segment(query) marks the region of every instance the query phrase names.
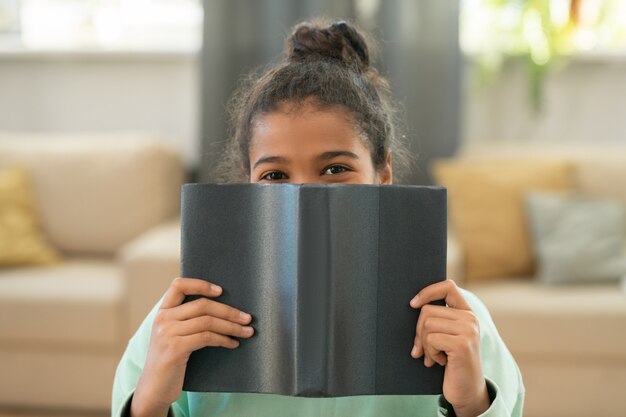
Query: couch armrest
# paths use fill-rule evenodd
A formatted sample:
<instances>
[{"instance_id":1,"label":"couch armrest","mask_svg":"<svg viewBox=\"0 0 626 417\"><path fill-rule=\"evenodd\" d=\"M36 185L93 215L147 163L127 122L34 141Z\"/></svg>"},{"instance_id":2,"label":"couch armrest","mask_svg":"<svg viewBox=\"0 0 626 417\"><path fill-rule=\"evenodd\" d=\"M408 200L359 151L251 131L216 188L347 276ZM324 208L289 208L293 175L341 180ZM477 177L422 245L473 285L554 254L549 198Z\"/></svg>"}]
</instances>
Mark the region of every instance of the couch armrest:
<instances>
[{"instance_id":1,"label":"couch armrest","mask_svg":"<svg viewBox=\"0 0 626 417\"><path fill-rule=\"evenodd\" d=\"M118 259L120 263L125 285L124 301L128 319L126 323L126 340L132 336L150 310L162 296L173 279L180 275L180 224L178 219L165 223L163 223L149 230L122 247L118 253Z\"/></svg>"},{"instance_id":2,"label":"couch armrest","mask_svg":"<svg viewBox=\"0 0 626 417\"><path fill-rule=\"evenodd\" d=\"M462 286L464 283L464 259L462 249L458 241L453 232L449 231L448 233L447 252L447 277L455 281L458 285Z\"/></svg>"}]
</instances>

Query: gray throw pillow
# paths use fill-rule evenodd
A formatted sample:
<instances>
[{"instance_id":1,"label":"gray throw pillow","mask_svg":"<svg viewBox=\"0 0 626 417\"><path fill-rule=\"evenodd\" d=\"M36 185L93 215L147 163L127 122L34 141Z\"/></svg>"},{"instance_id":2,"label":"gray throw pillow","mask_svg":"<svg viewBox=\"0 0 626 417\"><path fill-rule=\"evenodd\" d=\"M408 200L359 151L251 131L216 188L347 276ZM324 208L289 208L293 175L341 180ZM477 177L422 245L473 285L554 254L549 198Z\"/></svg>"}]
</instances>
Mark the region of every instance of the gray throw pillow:
<instances>
[{"instance_id":1,"label":"gray throw pillow","mask_svg":"<svg viewBox=\"0 0 626 417\"><path fill-rule=\"evenodd\" d=\"M550 284L607 281L617 281L626 274L626 255L625 250L626 230L624 205L614 201L599 199L568 194L532 192L526 196L526 205L534 248L538 263L539 281Z\"/></svg>"}]
</instances>

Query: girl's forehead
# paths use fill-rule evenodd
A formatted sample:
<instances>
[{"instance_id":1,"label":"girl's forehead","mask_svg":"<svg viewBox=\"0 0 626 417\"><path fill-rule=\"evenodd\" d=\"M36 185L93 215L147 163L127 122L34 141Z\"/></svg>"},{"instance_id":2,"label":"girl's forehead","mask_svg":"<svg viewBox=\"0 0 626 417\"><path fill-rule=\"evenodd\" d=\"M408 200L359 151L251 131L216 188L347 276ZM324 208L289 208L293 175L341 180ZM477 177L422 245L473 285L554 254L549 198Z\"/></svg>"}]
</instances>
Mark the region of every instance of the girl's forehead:
<instances>
[{"instance_id":1,"label":"girl's forehead","mask_svg":"<svg viewBox=\"0 0 626 417\"><path fill-rule=\"evenodd\" d=\"M280 148L287 149L291 148L303 150L313 148L346 147L364 146L362 139L346 111L338 107L320 108L310 104L303 104L296 108L282 107L275 111L257 116L254 123L250 145L250 152Z\"/></svg>"}]
</instances>

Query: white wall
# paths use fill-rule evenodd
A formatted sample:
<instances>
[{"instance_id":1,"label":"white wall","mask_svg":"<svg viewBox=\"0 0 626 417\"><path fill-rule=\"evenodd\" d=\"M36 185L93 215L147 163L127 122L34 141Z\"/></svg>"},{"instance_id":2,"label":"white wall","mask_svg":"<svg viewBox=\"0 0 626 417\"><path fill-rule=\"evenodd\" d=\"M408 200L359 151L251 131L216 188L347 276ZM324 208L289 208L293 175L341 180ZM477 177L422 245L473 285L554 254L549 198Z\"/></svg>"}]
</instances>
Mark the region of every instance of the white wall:
<instances>
[{"instance_id":1,"label":"white wall","mask_svg":"<svg viewBox=\"0 0 626 417\"><path fill-rule=\"evenodd\" d=\"M189 167L199 162L200 77L196 55L191 53L45 53L0 53L0 131L35 132L61 132L141 130L159 133L182 152ZM507 65L502 76L487 88L475 88L472 63L468 61L465 82L463 144L473 144L497 141L518 142L524 141L545 142L626 142L626 57L574 59L562 68L555 68L546 79L543 115L534 115L528 101L528 79L523 67L514 63Z\"/></svg>"},{"instance_id":2,"label":"white wall","mask_svg":"<svg viewBox=\"0 0 626 417\"><path fill-rule=\"evenodd\" d=\"M465 145L469 145L495 141L514 142L528 141L541 143L552 142L622 143L626 143L626 56L618 57L602 56L575 58L559 68L554 67L545 81L544 109L542 114L535 116L529 103L529 81L524 67L519 63L509 63L501 76L488 88L477 88L472 72L476 70L471 62L467 63L465 88L464 125L462 140Z\"/></svg>"},{"instance_id":3,"label":"white wall","mask_svg":"<svg viewBox=\"0 0 626 417\"><path fill-rule=\"evenodd\" d=\"M0 131L25 132L93 132L129 130L154 132L166 138L169 143L182 151L188 167L199 161L199 106L200 98L199 75L196 55L192 53L169 53L78 52L68 53L50 52L12 53L0 53Z\"/></svg>"}]
</instances>

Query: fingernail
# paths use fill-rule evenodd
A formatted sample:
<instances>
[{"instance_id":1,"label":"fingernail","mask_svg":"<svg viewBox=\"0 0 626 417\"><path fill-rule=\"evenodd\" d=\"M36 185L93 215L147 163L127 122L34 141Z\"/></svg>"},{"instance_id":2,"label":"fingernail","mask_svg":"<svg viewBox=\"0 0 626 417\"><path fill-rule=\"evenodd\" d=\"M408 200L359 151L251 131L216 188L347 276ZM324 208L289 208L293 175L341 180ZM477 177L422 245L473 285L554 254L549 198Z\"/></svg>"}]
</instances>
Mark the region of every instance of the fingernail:
<instances>
[{"instance_id":1,"label":"fingernail","mask_svg":"<svg viewBox=\"0 0 626 417\"><path fill-rule=\"evenodd\" d=\"M212 291L217 293L220 292L221 292L222 288L220 286L213 284L211 286Z\"/></svg>"},{"instance_id":2,"label":"fingernail","mask_svg":"<svg viewBox=\"0 0 626 417\"><path fill-rule=\"evenodd\" d=\"M245 320L249 320L251 319L251 315L247 313L243 312L240 312L240 317Z\"/></svg>"},{"instance_id":3,"label":"fingernail","mask_svg":"<svg viewBox=\"0 0 626 417\"><path fill-rule=\"evenodd\" d=\"M414 345L411 351L411 356L414 358L418 357L417 356L417 346Z\"/></svg>"},{"instance_id":4,"label":"fingernail","mask_svg":"<svg viewBox=\"0 0 626 417\"><path fill-rule=\"evenodd\" d=\"M410 306L414 308L417 307L418 303L419 297L417 294L410 302Z\"/></svg>"},{"instance_id":5,"label":"fingernail","mask_svg":"<svg viewBox=\"0 0 626 417\"><path fill-rule=\"evenodd\" d=\"M244 333L248 335L251 335L253 332L253 328L249 326L244 326L243 329Z\"/></svg>"}]
</instances>

